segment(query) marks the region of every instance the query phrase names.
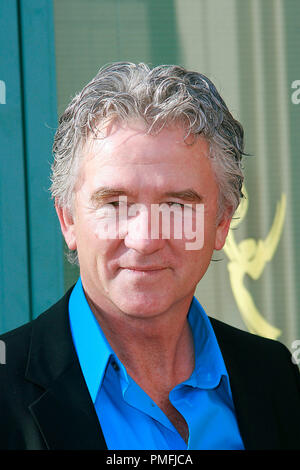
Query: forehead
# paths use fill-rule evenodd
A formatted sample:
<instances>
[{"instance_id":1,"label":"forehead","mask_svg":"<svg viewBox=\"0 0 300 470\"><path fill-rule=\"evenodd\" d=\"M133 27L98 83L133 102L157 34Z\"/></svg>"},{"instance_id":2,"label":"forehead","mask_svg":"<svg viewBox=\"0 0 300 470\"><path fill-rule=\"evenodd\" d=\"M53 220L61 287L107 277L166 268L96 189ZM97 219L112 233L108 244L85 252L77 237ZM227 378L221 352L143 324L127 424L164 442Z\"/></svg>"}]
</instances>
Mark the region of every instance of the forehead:
<instances>
[{"instance_id":1,"label":"forehead","mask_svg":"<svg viewBox=\"0 0 300 470\"><path fill-rule=\"evenodd\" d=\"M196 137L192 136L185 140L185 131L183 127L176 126L165 128L155 135L147 134L145 127L140 122L128 124L115 124L106 129L103 134L96 137L90 137L84 149L83 155L82 166L80 173L82 179L90 182L93 186L99 184L114 185L126 184L142 186L152 184L153 187L178 185L179 182L193 184L197 184L197 180L205 178L214 179L209 156L209 143L202 137Z\"/></svg>"},{"instance_id":2,"label":"forehead","mask_svg":"<svg viewBox=\"0 0 300 470\"><path fill-rule=\"evenodd\" d=\"M199 158L201 155L208 156L209 152L209 145L206 139L201 136L186 136L186 130L181 126L169 126L164 128L155 134L148 133L143 123L138 121L130 123L114 123L102 130L95 136L90 136L84 148L83 154L85 162L96 158L100 164L138 163L145 164L152 163L159 161L162 163L170 163L179 159L184 160Z\"/></svg>"}]
</instances>

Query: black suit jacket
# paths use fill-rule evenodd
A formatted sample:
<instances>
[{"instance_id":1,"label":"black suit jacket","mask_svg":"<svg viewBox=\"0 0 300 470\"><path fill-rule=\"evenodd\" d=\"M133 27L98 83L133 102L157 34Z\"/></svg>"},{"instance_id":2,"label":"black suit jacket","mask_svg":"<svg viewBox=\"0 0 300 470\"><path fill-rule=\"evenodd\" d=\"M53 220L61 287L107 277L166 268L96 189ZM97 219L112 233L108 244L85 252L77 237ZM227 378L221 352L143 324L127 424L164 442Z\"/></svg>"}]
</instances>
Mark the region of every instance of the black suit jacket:
<instances>
[{"instance_id":1,"label":"black suit jacket","mask_svg":"<svg viewBox=\"0 0 300 470\"><path fill-rule=\"evenodd\" d=\"M72 340L68 317L68 302L71 289L60 301L33 321L1 336L6 345L6 364L0 365L0 449L107 449L97 416L82 374ZM232 327L214 319L210 319L217 337L229 375L239 428L246 449L300 449L300 378L297 366L292 363L289 351L280 343L255 336Z\"/></svg>"}]
</instances>

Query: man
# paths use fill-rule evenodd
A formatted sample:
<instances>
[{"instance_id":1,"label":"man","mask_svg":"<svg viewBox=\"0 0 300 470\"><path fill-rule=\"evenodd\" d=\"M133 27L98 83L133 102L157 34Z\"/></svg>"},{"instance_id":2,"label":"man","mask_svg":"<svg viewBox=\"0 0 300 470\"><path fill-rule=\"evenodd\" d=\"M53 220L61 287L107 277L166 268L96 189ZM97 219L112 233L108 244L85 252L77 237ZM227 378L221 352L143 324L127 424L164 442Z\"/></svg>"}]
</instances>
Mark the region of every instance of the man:
<instances>
[{"instance_id":1,"label":"man","mask_svg":"<svg viewBox=\"0 0 300 470\"><path fill-rule=\"evenodd\" d=\"M150 70L145 64L117 63L103 68L71 103L61 118L55 138L51 188L64 239L80 265L80 279L64 298L34 321L3 336L7 349L7 365L1 368L1 448L21 449L299 449L300 395L299 373L286 348L281 344L240 331L208 317L194 296L195 288L207 270L214 250L220 250L224 245L232 217L242 195L243 129L232 116L212 83L203 75L175 66L161 66Z\"/></svg>"}]
</instances>

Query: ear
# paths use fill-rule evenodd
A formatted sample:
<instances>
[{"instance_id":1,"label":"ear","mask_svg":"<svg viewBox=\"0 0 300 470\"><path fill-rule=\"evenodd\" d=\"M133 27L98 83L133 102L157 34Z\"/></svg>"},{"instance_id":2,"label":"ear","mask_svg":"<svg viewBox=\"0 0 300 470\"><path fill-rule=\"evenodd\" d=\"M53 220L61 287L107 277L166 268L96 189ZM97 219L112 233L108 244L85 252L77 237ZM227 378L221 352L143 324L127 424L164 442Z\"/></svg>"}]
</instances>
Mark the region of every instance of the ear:
<instances>
[{"instance_id":1,"label":"ear","mask_svg":"<svg viewBox=\"0 0 300 470\"><path fill-rule=\"evenodd\" d=\"M58 204L56 199L55 201L55 207L58 217L60 224L61 230L67 245L70 250L76 250L77 248L75 233L75 228L73 216L68 208L62 207Z\"/></svg>"},{"instance_id":2,"label":"ear","mask_svg":"<svg viewBox=\"0 0 300 470\"><path fill-rule=\"evenodd\" d=\"M229 229L232 218L232 210L231 208L227 208L224 212L221 219L218 224L216 231L215 244L215 250L221 250L225 244Z\"/></svg>"}]
</instances>

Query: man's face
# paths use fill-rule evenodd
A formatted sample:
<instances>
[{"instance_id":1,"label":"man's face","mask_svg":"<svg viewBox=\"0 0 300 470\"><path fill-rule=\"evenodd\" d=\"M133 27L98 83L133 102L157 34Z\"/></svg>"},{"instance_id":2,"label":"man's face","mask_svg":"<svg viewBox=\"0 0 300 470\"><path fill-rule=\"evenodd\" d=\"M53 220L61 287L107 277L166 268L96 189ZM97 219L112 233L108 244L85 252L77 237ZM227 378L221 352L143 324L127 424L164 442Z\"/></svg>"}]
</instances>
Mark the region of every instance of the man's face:
<instances>
[{"instance_id":1,"label":"man's face","mask_svg":"<svg viewBox=\"0 0 300 470\"><path fill-rule=\"evenodd\" d=\"M221 249L225 241L230 221L229 217L224 217L217 225L218 199L218 188L208 155L208 143L201 137L190 146L183 142L184 130L180 127L165 128L157 136L146 135L144 127L139 123L129 124L114 124L102 139L91 139L85 149L75 196L74 217L69 216L65 209L57 209L65 239L70 249L77 249L83 286L88 296L96 306L106 312L142 317L156 316L181 305L189 305L197 284L207 270L214 249ZM200 226L204 233L204 244L201 249L193 250L186 249L185 231L181 239L175 239L172 232L170 238L163 238L160 226L159 237L151 237L150 206L164 203L181 211L184 204L193 205L189 209L194 221L196 214L196 204L204 204L204 225ZM139 203L149 210L133 213L128 219L126 228L121 237L103 238L103 220L110 221L110 215L119 213L119 195L127 198L128 207Z\"/></svg>"}]
</instances>

